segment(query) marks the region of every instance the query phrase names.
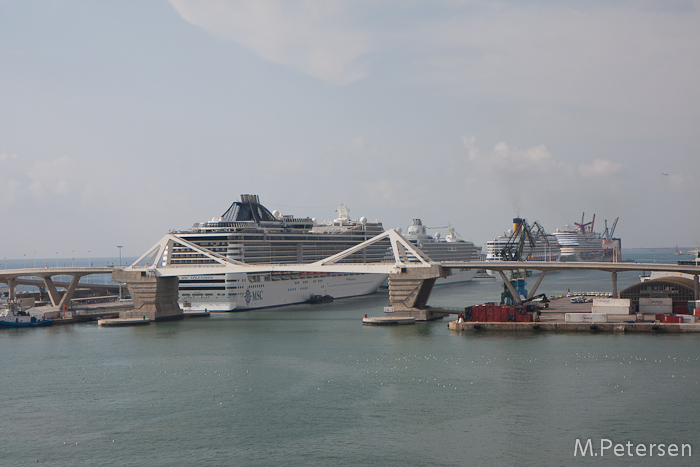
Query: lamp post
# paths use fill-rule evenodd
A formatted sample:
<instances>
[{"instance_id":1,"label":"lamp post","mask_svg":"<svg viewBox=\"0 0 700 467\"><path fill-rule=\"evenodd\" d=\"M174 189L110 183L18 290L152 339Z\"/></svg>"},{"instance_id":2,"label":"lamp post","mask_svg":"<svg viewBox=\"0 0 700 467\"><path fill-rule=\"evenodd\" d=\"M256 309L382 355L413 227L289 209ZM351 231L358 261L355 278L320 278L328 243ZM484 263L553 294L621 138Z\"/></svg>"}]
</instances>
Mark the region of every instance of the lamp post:
<instances>
[{"instance_id":1,"label":"lamp post","mask_svg":"<svg viewBox=\"0 0 700 467\"><path fill-rule=\"evenodd\" d=\"M119 245L117 246L119 253L119 266L121 270L121 250L123 246ZM122 290L121 283L120 281L119 288L119 299L121 302L122 298Z\"/></svg>"}]
</instances>

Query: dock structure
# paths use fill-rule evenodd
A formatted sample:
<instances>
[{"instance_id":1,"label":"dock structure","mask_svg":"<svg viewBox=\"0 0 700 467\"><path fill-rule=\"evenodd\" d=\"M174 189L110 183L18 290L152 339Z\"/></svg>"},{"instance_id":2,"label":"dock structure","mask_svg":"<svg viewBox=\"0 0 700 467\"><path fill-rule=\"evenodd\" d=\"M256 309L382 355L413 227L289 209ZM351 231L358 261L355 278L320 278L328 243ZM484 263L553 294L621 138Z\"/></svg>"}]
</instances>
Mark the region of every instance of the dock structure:
<instances>
[{"instance_id":1,"label":"dock structure","mask_svg":"<svg viewBox=\"0 0 700 467\"><path fill-rule=\"evenodd\" d=\"M485 322L456 320L448 322L448 330L455 331L491 332L544 333L554 332L599 333L700 333L700 323L664 323L657 321L655 314L607 314L604 321L568 320L571 315L583 318L596 316L595 312L591 314L592 305L585 303L571 303L567 297L551 300L549 308L540 311L539 320L534 322Z\"/></svg>"},{"instance_id":2,"label":"dock structure","mask_svg":"<svg viewBox=\"0 0 700 467\"><path fill-rule=\"evenodd\" d=\"M113 280L126 283L134 300L135 315L145 315L153 320L168 319L179 319L183 314L177 302L178 276L230 273L305 272L388 274L390 304L395 317L412 317L419 322L443 318L446 314L427 305L436 278L449 276L452 269L483 269L497 271L510 291L516 303L523 303L522 299L505 276L505 271L526 269L541 271L541 275L525 300L533 297L548 271L565 270L597 270L611 273L613 296L619 297L617 286L617 273L627 271L660 271L689 274L694 277L694 293L696 300L700 300L700 289L698 282L700 267L691 265L679 265L640 263L517 261L499 262L473 261L469 262L457 261L434 262L426 254L395 231L391 229L351 248L314 263L290 264L251 264L239 262L173 234L168 234L131 265L113 272ZM389 239L393 261L378 263L356 263L342 262L345 258L375 243ZM210 260L210 264L193 266L171 263L169 253L175 248L185 248Z\"/></svg>"},{"instance_id":3,"label":"dock structure","mask_svg":"<svg viewBox=\"0 0 700 467\"><path fill-rule=\"evenodd\" d=\"M138 319L142 317L151 321L165 321L183 319L184 315L178 303L178 288L179 280L177 276L165 276L161 277L142 271L128 271L117 269L112 273L112 280L127 284L133 303L133 309L121 311L119 317L124 320L131 319Z\"/></svg>"}]
</instances>

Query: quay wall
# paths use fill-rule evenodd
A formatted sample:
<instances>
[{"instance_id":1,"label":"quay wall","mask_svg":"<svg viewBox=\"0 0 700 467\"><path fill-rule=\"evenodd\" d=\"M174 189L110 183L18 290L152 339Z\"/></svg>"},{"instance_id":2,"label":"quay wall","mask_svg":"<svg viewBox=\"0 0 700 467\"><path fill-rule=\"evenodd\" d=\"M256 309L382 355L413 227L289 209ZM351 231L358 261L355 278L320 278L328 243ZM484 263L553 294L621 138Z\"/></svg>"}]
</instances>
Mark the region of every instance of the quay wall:
<instances>
[{"instance_id":1,"label":"quay wall","mask_svg":"<svg viewBox=\"0 0 700 467\"><path fill-rule=\"evenodd\" d=\"M685 324L651 323L638 322L634 323L592 323L538 322L528 323L506 322L466 322L450 321L447 328L453 331L486 331L509 332L586 332L590 333L603 332L642 333L700 333L700 324Z\"/></svg>"}]
</instances>

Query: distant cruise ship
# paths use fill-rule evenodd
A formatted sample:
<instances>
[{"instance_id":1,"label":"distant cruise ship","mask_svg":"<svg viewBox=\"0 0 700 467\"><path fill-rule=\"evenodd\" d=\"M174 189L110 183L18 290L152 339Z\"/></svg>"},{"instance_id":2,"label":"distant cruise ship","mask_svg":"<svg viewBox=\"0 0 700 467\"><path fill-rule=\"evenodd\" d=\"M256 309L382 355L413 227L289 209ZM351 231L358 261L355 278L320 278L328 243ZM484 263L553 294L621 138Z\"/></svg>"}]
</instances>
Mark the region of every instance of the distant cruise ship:
<instances>
[{"instance_id":1,"label":"distant cruise ship","mask_svg":"<svg viewBox=\"0 0 700 467\"><path fill-rule=\"evenodd\" d=\"M432 236L427 233L428 227L424 226L420 219L414 219L412 225L408 227L407 232L404 236L404 238L417 246L433 261L478 261L480 258L480 249L475 246L473 242L460 239L452 227L447 228L448 233L443 239L438 231ZM437 285L471 281L476 273L476 269L452 269L452 275L446 278L439 278L436 282Z\"/></svg>"},{"instance_id":2,"label":"distant cruise ship","mask_svg":"<svg viewBox=\"0 0 700 467\"><path fill-rule=\"evenodd\" d=\"M532 228L533 233L532 237L537 239L533 248L527 238L523 239L521 256L524 261L604 261L617 262L621 261L621 239L613 237L617 218L611 229L606 228L603 233L595 233L593 230L595 215L590 223L584 223L584 216L580 224L575 222L575 228L568 224L552 233L543 234L544 230L535 222L536 228ZM511 254L517 247L525 230L530 228L524 220L519 218L513 218L513 229L486 243L486 261L502 261L506 249L506 255ZM535 235L535 230L539 230L539 235Z\"/></svg>"},{"instance_id":3,"label":"distant cruise ship","mask_svg":"<svg viewBox=\"0 0 700 467\"><path fill-rule=\"evenodd\" d=\"M251 264L311 263L340 252L374 237L385 230L380 222L369 222L363 217L358 220L351 220L346 206L341 204L338 210L338 217L332 222L319 223L313 218L298 218L270 211L261 204L257 195L241 195L241 200L233 203L222 216L207 222L196 223L188 230L170 232L200 247L234 260ZM179 302L184 311L222 311L245 310L305 302L318 295L340 298L374 293L388 276L384 274L278 272L260 273L240 273L179 276ZM185 246L177 245L171 250L169 260L172 265L198 265L210 264L214 261ZM382 262L390 245L387 240L371 245L341 262Z\"/></svg>"},{"instance_id":4,"label":"distant cruise ship","mask_svg":"<svg viewBox=\"0 0 700 467\"><path fill-rule=\"evenodd\" d=\"M621 240L618 238L611 238L611 235L598 233L594 232L595 214L591 222L585 223L583 215L581 223L575 223L575 227L568 224L564 227L556 230L553 234L557 239L561 248L561 261L596 261L621 262Z\"/></svg>"}]
</instances>

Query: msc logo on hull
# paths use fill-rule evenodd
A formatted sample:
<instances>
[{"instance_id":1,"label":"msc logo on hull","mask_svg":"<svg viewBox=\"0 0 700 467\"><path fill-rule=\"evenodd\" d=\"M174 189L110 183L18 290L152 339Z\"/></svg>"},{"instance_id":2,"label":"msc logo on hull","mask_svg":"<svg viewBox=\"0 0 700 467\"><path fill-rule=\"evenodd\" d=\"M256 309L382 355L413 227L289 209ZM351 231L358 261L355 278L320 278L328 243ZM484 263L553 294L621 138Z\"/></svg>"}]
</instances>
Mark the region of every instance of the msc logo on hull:
<instances>
[{"instance_id":1,"label":"msc logo on hull","mask_svg":"<svg viewBox=\"0 0 700 467\"><path fill-rule=\"evenodd\" d=\"M244 296L247 305L250 305L251 301L259 301L263 299L263 292L262 290L258 290L253 292L250 291L250 289L246 289Z\"/></svg>"}]
</instances>

